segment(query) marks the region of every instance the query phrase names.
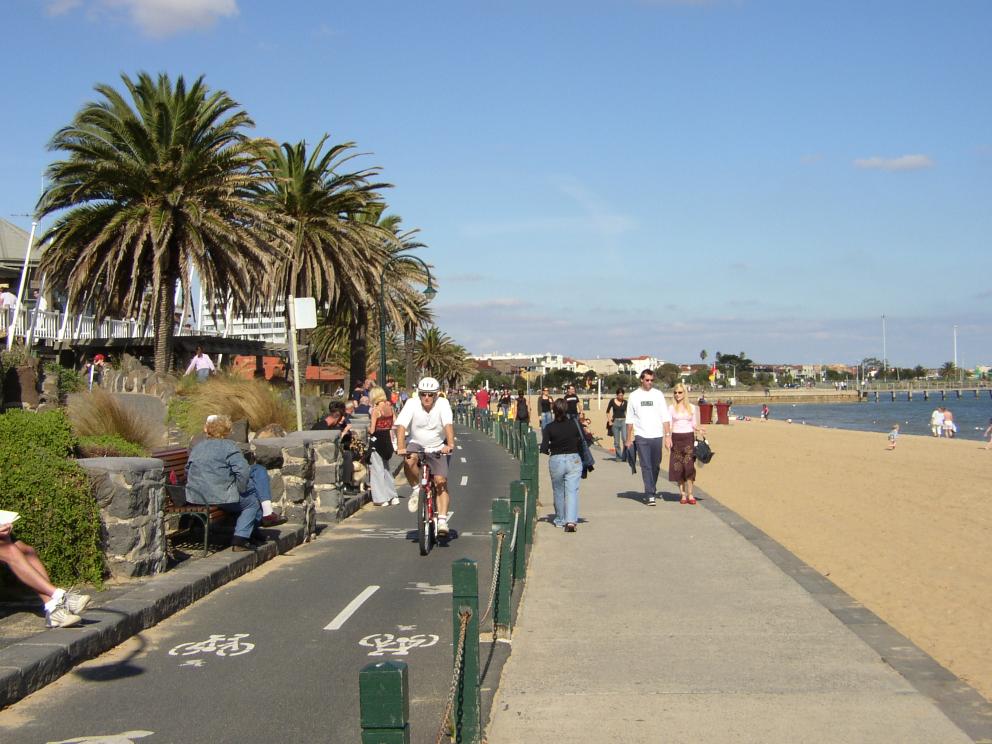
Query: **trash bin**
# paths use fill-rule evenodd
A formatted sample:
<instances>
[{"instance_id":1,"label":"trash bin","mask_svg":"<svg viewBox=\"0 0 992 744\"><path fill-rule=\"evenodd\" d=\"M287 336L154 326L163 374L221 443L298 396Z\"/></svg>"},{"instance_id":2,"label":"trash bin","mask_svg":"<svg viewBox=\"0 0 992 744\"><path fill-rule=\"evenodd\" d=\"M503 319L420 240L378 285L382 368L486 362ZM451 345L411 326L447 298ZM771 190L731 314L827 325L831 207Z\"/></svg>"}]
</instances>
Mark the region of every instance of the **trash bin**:
<instances>
[{"instance_id":1,"label":"trash bin","mask_svg":"<svg viewBox=\"0 0 992 744\"><path fill-rule=\"evenodd\" d=\"M729 401L725 402L716 402L717 424L729 424L729 410L732 404Z\"/></svg>"},{"instance_id":2,"label":"trash bin","mask_svg":"<svg viewBox=\"0 0 992 744\"><path fill-rule=\"evenodd\" d=\"M586 398L588 399L583 400L582 403L582 410L585 411L589 411L590 409L590 399Z\"/></svg>"},{"instance_id":3,"label":"trash bin","mask_svg":"<svg viewBox=\"0 0 992 744\"><path fill-rule=\"evenodd\" d=\"M698 403L700 422L703 426L711 424L712 420L713 404L704 402Z\"/></svg>"}]
</instances>

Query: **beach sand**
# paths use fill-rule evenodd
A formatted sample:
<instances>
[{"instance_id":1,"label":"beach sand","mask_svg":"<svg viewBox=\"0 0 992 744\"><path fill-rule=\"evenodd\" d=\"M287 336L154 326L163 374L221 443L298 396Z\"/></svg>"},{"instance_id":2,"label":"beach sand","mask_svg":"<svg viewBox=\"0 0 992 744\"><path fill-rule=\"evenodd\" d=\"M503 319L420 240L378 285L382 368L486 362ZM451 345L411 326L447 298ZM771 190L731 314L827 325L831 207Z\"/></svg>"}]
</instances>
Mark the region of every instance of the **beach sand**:
<instances>
[{"instance_id":1,"label":"beach sand","mask_svg":"<svg viewBox=\"0 0 992 744\"><path fill-rule=\"evenodd\" d=\"M992 701L992 451L984 451L982 442L901 435L896 450L887 451L887 435L754 420L707 426L707 437L716 455L710 464L699 468L698 485L772 537L908 637L937 660ZM605 436L606 397L600 412L594 398L588 413L600 445L610 449L613 442ZM664 455L662 480L667 474L668 454Z\"/></svg>"}]
</instances>

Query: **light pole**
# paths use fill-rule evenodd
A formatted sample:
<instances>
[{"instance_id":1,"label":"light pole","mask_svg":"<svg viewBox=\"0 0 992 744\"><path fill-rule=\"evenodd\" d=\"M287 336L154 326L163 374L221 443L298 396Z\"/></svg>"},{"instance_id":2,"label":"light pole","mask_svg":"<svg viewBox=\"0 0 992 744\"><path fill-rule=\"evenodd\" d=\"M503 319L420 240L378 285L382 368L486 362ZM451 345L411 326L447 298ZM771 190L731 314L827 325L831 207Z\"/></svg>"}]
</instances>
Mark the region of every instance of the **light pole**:
<instances>
[{"instance_id":1,"label":"light pole","mask_svg":"<svg viewBox=\"0 0 992 744\"><path fill-rule=\"evenodd\" d=\"M883 376L887 379L888 370L887 366L886 333L886 319L884 313L881 317L882 327L882 352Z\"/></svg>"},{"instance_id":2,"label":"light pole","mask_svg":"<svg viewBox=\"0 0 992 744\"><path fill-rule=\"evenodd\" d=\"M960 376L958 370L957 340L957 326L956 323L953 327L953 361L955 374L960 380Z\"/></svg>"},{"instance_id":3,"label":"light pole","mask_svg":"<svg viewBox=\"0 0 992 744\"><path fill-rule=\"evenodd\" d=\"M414 260L422 265L427 275L426 287L423 293L429 302L437 293L433 286L429 267L423 260L415 256L409 256L395 257L387 261L383 267L380 284L379 305L380 346L379 375L378 383L385 391L387 370L386 359L386 328L385 305L385 285L387 271L390 265L402 260ZM407 386L411 385L411 381L407 380Z\"/></svg>"}]
</instances>

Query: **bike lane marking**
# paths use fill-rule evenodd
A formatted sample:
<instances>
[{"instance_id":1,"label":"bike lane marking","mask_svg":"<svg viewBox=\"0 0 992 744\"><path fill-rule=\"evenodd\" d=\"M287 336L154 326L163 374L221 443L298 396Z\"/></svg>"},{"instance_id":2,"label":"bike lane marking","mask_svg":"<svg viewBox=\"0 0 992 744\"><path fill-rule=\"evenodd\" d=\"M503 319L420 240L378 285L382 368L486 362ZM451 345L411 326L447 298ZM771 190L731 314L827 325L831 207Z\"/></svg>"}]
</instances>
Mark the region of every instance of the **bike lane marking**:
<instances>
[{"instance_id":1,"label":"bike lane marking","mask_svg":"<svg viewBox=\"0 0 992 744\"><path fill-rule=\"evenodd\" d=\"M351 601L323 630L339 630L344 624L359 608L363 603L377 591L380 587L376 585L370 585Z\"/></svg>"},{"instance_id":2,"label":"bike lane marking","mask_svg":"<svg viewBox=\"0 0 992 744\"><path fill-rule=\"evenodd\" d=\"M468 477L467 475L463 475L460 482L460 486L466 486L468 483Z\"/></svg>"},{"instance_id":3,"label":"bike lane marking","mask_svg":"<svg viewBox=\"0 0 992 744\"><path fill-rule=\"evenodd\" d=\"M467 461L468 460L464 457L461 457L460 459L461 463L466 463Z\"/></svg>"}]
</instances>

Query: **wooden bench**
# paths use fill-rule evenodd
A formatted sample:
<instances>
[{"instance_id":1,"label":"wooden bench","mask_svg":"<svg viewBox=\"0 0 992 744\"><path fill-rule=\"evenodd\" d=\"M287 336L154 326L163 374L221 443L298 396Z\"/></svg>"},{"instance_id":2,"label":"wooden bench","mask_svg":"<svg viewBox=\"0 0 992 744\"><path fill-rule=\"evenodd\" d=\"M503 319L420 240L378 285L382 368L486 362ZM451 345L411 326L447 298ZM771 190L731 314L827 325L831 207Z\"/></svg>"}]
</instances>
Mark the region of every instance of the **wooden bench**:
<instances>
[{"instance_id":1,"label":"wooden bench","mask_svg":"<svg viewBox=\"0 0 992 744\"><path fill-rule=\"evenodd\" d=\"M216 506L191 503L187 500L186 479L186 466L189 454L188 448L176 448L154 450L150 455L163 462L164 468L166 497L163 504L164 521L168 522L172 519L180 519L185 516L199 522L202 526L204 538L204 557L209 553L209 529L211 521L223 519L228 515Z\"/></svg>"}]
</instances>

